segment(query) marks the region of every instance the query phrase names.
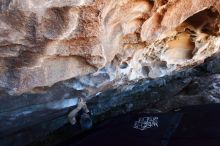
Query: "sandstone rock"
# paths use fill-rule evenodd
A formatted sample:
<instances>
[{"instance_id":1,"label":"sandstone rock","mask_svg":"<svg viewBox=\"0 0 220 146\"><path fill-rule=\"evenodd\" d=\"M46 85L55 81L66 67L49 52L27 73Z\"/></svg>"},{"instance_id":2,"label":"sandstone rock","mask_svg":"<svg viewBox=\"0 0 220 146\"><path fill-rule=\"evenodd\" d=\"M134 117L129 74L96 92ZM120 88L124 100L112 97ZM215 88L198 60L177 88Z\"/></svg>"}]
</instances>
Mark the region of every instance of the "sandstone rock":
<instances>
[{"instance_id":1,"label":"sandstone rock","mask_svg":"<svg viewBox=\"0 0 220 146\"><path fill-rule=\"evenodd\" d=\"M26 0L22 1L16 0L3 0L0 4L0 85L1 89L9 94L14 95L36 91L35 88L50 87L56 83L70 79L74 79L75 83L80 84L85 89L90 92L89 96L98 92L117 86L144 78L156 78L171 74L173 71L188 67L202 63L204 59L218 52L220 47L219 29L220 25L220 2L217 0L196 0L192 1L178 0L123 0L119 1L111 0L52 0L48 1L44 0ZM100 79L103 82L96 82Z\"/></svg>"},{"instance_id":2,"label":"sandstone rock","mask_svg":"<svg viewBox=\"0 0 220 146\"><path fill-rule=\"evenodd\" d=\"M220 0L214 0L0 0L0 145L16 145L29 143L61 127L67 123L67 113L76 103L78 97L83 97L89 102L89 106L97 121L122 113L147 107L159 109L165 111L184 105L212 103L219 103L219 93L220 87L219 83L220 64L219 58L220 44ZM191 68L203 63L205 59L211 56L216 58L208 60L203 67Z\"/></svg>"}]
</instances>

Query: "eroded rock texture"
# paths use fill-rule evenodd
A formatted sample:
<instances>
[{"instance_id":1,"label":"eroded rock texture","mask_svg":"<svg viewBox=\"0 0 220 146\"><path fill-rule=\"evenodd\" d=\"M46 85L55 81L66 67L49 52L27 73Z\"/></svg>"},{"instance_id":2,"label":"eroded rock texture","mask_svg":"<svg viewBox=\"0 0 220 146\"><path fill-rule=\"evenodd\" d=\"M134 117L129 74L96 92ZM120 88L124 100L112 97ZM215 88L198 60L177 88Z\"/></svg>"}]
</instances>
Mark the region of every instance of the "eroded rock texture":
<instances>
[{"instance_id":1,"label":"eroded rock texture","mask_svg":"<svg viewBox=\"0 0 220 146\"><path fill-rule=\"evenodd\" d=\"M97 121L119 114L142 108L150 108L162 111L167 111L185 105L212 103L219 103L219 79L220 69L219 65L220 37L220 0L215 0L0 0L0 145L24 145L61 127L67 123L66 115L73 106L77 104L77 97L82 96L88 100L88 104ZM207 60L206 64L196 68L192 68L203 63L206 58L214 55L215 60Z\"/></svg>"},{"instance_id":2,"label":"eroded rock texture","mask_svg":"<svg viewBox=\"0 0 220 146\"><path fill-rule=\"evenodd\" d=\"M0 0L0 86L2 90L11 95L16 95L24 93L41 92L42 87L49 87L58 82L70 79L74 79L67 82L66 86L72 89L81 90L86 89L88 95L96 94L100 91L116 86L143 78L156 78L171 74L173 71L202 63L204 59L218 52L220 47L220 19L219 15L220 11L220 0L119 0L50 0Z\"/></svg>"}]
</instances>

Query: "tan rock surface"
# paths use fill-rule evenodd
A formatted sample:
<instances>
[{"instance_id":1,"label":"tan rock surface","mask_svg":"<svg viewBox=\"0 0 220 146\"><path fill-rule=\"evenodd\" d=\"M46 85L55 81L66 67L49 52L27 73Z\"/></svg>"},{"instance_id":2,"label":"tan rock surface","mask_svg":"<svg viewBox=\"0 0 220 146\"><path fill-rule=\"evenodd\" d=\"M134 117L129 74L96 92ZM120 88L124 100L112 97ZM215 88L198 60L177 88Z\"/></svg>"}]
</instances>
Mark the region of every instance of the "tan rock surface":
<instances>
[{"instance_id":1,"label":"tan rock surface","mask_svg":"<svg viewBox=\"0 0 220 146\"><path fill-rule=\"evenodd\" d=\"M19 94L31 91L35 88L40 87L51 86L58 82L73 78L76 78L78 83L85 85L90 90L94 93L106 88L143 78L155 78L170 74L173 71L185 67L189 67L196 64L202 63L204 59L216 53L220 50L220 0L214 0L119 0L36 0L0 0L0 87L11 94Z\"/></svg>"}]
</instances>

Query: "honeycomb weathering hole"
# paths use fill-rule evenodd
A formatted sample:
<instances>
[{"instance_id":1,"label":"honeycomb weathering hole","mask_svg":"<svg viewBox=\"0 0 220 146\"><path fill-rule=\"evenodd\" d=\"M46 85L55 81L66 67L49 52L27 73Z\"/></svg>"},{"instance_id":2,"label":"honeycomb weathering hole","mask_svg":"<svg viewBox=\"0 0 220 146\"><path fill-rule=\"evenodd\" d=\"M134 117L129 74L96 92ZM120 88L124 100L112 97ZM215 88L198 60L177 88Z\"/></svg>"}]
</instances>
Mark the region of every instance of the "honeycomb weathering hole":
<instances>
[{"instance_id":1,"label":"honeycomb weathering hole","mask_svg":"<svg viewBox=\"0 0 220 146\"><path fill-rule=\"evenodd\" d=\"M191 40L190 34L186 32L184 32L179 34L178 34L174 39L167 42L168 49L167 50L164 55L165 56L165 60L170 64L175 64L179 62L180 61L184 61L190 59L192 59L193 55L193 51L195 47L195 43Z\"/></svg>"},{"instance_id":2,"label":"honeycomb weathering hole","mask_svg":"<svg viewBox=\"0 0 220 146\"><path fill-rule=\"evenodd\" d=\"M208 40L208 36L218 36L219 34L219 14L217 10L213 8L208 8L193 15L186 20L175 29L176 35L170 38L166 41L167 47L167 49L163 55L163 59L169 64L177 64L182 63L193 58L195 51L199 49L199 47L195 44L206 44Z\"/></svg>"},{"instance_id":3,"label":"honeycomb weathering hole","mask_svg":"<svg viewBox=\"0 0 220 146\"><path fill-rule=\"evenodd\" d=\"M209 8L195 14L187 19L185 22L191 30L203 33L206 33L210 35L215 35L216 37L218 32L219 33L219 16L219 12L214 8Z\"/></svg>"},{"instance_id":4,"label":"honeycomb weathering hole","mask_svg":"<svg viewBox=\"0 0 220 146\"><path fill-rule=\"evenodd\" d=\"M120 66L121 69L126 69L128 67L128 63L126 62L122 62Z\"/></svg>"}]
</instances>

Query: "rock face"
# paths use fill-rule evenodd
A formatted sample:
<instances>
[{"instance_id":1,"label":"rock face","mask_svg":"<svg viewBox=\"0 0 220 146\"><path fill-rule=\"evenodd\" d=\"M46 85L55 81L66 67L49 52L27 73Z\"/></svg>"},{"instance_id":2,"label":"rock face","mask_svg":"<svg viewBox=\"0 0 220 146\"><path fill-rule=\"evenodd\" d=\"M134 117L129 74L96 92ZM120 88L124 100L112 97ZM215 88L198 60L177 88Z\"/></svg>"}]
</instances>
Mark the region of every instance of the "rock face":
<instances>
[{"instance_id":1,"label":"rock face","mask_svg":"<svg viewBox=\"0 0 220 146\"><path fill-rule=\"evenodd\" d=\"M145 109L144 112L164 112L180 108L183 106L207 104L220 103L220 72L219 68L220 64L220 56L219 54L207 60L205 64L192 69L188 69L170 76L155 79L150 81L145 79L129 85L124 85L120 88L108 90L97 95L87 102L88 107L93 115L94 123L102 121L113 117L114 116L137 110L139 111ZM5 146L10 145L23 145L34 142L33 145L60 145L59 143L72 138L79 134L79 129L68 124L67 117L68 113L76 103L78 99L69 99L67 95L76 95L76 93L69 89L61 83L60 83L48 89L46 93L25 94L18 96L10 97L6 95L1 97L0 108L0 144Z\"/></svg>"},{"instance_id":2,"label":"rock face","mask_svg":"<svg viewBox=\"0 0 220 146\"><path fill-rule=\"evenodd\" d=\"M2 0L0 3L0 69L0 87L6 92L11 95L16 95L29 92L42 87L49 87L60 81L75 78L76 85L72 88L95 88L91 94L96 93L110 87L108 86L114 86L143 78L154 78L161 77L181 68L201 63L206 58L219 51L220 44L219 31L220 19L219 15L220 9L220 4L219 0L195 0L191 1L179 0L122 0L118 1L112 0L52 0L48 1L44 0L25 0L21 1L17 0Z\"/></svg>"},{"instance_id":3,"label":"rock face","mask_svg":"<svg viewBox=\"0 0 220 146\"><path fill-rule=\"evenodd\" d=\"M183 105L220 102L219 97L219 83L218 85L220 71L218 54L217 59L211 60L198 70L188 74L186 70L203 63L205 59L216 54L220 51L220 0L215 0L0 0L0 139L4 136L3 145L9 144L14 145L7 137L14 138L15 145L17 141L29 143L21 139L30 136L30 141L38 136L56 129L67 123L66 115L70 108L76 104L78 96L82 96L90 102L93 113L98 116L115 107L122 106L129 110L144 106L150 107L154 104L159 110L164 111ZM21 131L29 126L34 131L38 131L31 138L29 130ZM200 70L204 70L209 75L198 76L204 72ZM128 104L133 101L137 101L137 105ZM37 128L33 129L32 125L42 125ZM178 75L178 71L184 71L183 75Z\"/></svg>"}]
</instances>

